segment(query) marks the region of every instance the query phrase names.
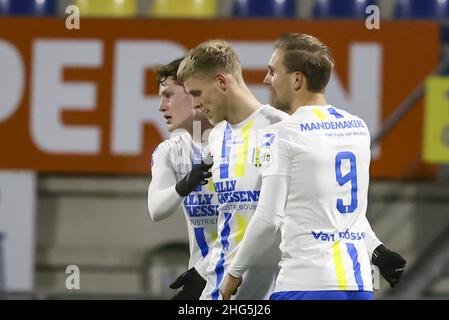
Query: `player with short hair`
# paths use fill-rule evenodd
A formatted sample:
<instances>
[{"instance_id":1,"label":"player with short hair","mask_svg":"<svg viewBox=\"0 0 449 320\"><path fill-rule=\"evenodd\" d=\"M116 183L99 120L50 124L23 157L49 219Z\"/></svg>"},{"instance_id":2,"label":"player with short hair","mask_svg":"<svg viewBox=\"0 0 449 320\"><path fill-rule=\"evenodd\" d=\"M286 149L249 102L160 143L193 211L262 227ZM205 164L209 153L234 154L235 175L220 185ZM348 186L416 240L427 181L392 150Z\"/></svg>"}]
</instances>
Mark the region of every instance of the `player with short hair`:
<instances>
[{"instance_id":1,"label":"player with short hair","mask_svg":"<svg viewBox=\"0 0 449 320\"><path fill-rule=\"evenodd\" d=\"M258 172L259 166L258 130L262 129L287 117L288 115L268 105L262 105L249 90L243 78L239 59L228 43L216 39L203 43L191 50L180 66L178 76L186 89L193 97L195 105L215 126L209 137L209 147L214 160L212 175L219 206L218 238L213 245L207 275L207 284L200 299L220 299L219 288L225 273L236 252L247 226L255 211L260 191L261 178ZM280 258L279 243L274 242L268 249L269 253L263 261L250 267L244 275L245 283L240 289L235 299L267 299L272 290L278 269L277 265Z\"/></svg>"},{"instance_id":2,"label":"player with short hair","mask_svg":"<svg viewBox=\"0 0 449 320\"><path fill-rule=\"evenodd\" d=\"M223 298L229 299L241 283L242 274L261 258L276 237L277 231L281 231L281 252L280 269L271 299L373 299L370 256L385 278L393 285L399 281L405 266L405 260L396 253L389 250L374 236L366 218L370 156L370 135L365 122L356 116L328 104L323 93L330 77L334 62L328 47L313 36L288 33L279 38L269 64L269 70L264 81L272 90L276 106L292 115L287 119L271 126L264 136L261 153L262 161L262 184L258 206L238 251L228 270L228 274L221 288Z\"/></svg>"},{"instance_id":3,"label":"player with short hair","mask_svg":"<svg viewBox=\"0 0 449 320\"><path fill-rule=\"evenodd\" d=\"M161 97L159 111L163 113L169 133L179 132L179 134L161 143L154 151L152 157L152 178L148 191L148 210L153 221L158 221L168 218L181 208L186 218L189 240L190 253L189 270L180 276L170 287L174 289L183 288L173 299L198 299L205 285L205 272L212 244L216 237L217 209L218 205L214 193L209 171L211 164L202 162L202 155L205 145L202 141L203 135L207 138L208 131L212 127L200 112L194 109L192 97L187 93L179 82L176 75L182 58L156 68L157 81L159 85L159 93Z\"/></svg>"}]
</instances>

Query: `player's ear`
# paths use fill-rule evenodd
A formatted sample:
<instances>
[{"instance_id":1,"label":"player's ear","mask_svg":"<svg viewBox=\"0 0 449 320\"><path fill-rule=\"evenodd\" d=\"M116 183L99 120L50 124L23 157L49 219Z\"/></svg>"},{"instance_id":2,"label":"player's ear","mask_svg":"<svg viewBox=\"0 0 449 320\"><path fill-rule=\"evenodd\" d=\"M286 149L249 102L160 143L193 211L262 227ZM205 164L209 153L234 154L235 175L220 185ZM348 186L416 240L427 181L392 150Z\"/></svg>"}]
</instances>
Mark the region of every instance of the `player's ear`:
<instances>
[{"instance_id":1,"label":"player's ear","mask_svg":"<svg viewBox=\"0 0 449 320\"><path fill-rule=\"evenodd\" d=\"M294 90L297 91L301 89L304 83L304 75L300 72L296 72L292 75L294 75Z\"/></svg>"},{"instance_id":2,"label":"player's ear","mask_svg":"<svg viewBox=\"0 0 449 320\"><path fill-rule=\"evenodd\" d=\"M229 83L229 81L227 77L222 73L218 73L215 78L215 81L216 79L218 85L221 90L226 91L228 87Z\"/></svg>"}]
</instances>

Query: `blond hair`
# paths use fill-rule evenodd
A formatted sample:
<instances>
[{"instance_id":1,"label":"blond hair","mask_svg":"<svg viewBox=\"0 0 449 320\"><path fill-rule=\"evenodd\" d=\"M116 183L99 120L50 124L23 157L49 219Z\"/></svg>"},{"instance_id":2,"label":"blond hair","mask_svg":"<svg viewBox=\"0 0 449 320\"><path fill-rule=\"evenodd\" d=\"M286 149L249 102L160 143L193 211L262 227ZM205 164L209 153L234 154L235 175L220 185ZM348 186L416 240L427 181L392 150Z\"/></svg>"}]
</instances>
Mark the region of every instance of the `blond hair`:
<instances>
[{"instance_id":1,"label":"blond hair","mask_svg":"<svg viewBox=\"0 0 449 320\"><path fill-rule=\"evenodd\" d=\"M217 72L224 72L233 75L239 82L242 78L241 64L236 54L228 43L222 40L211 40L202 43L191 50L181 63L178 70L177 77L182 84L187 79L196 75L201 74L202 76Z\"/></svg>"}]
</instances>

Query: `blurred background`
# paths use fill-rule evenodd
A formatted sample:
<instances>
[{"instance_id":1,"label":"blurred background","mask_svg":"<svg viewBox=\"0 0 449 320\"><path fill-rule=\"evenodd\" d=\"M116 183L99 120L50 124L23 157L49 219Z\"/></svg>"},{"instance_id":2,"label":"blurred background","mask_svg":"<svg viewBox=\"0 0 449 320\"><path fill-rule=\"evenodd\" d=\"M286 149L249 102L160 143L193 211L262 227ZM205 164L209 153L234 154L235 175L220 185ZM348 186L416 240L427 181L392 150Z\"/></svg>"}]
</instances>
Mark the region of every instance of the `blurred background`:
<instances>
[{"instance_id":1,"label":"blurred background","mask_svg":"<svg viewBox=\"0 0 449 320\"><path fill-rule=\"evenodd\" d=\"M0 0L0 297L5 299L166 299L175 293L167 287L187 267L188 251L186 224L181 212L162 222L152 222L147 211L147 188L151 179L150 158L155 146L168 136L163 119L157 110L159 101L152 66L157 63L168 63L202 41L212 38L223 38L231 42L241 59L245 78L261 101L270 102L270 93L262 84L275 39L285 31L311 33L324 41L333 50L337 65L326 95L330 103L358 114L366 121L371 130L373 155L368 217L374 230L386 246L400 253L408 262L407 271L400 286L392 291L382 278L375 293L377 299L449 299L449 80L448 76L449 0L72 0ZM80 273L79 290L65 286L74 269L67 266L77 266ZM80 12L79 29L76 25L76 12L70 5L76 5Z\"/></svg>"}]
</instances>

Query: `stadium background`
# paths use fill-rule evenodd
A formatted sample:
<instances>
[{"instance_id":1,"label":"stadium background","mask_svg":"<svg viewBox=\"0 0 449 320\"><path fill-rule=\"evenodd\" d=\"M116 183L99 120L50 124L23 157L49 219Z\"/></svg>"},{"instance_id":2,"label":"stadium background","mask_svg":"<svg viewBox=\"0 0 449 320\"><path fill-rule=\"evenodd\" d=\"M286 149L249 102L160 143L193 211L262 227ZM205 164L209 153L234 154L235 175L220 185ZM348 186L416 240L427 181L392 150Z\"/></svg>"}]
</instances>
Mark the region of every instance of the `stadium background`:
<instances>
[{"instance_id":1,"label":"stadium background","mask_svg":"<svg viewBox=\"0 0 449 320\"><path fill-rule=\"evenodd\" d=\"M146 192L150 179L149 162L152 149L168 135L157 109L159 99L151 65L172 61L199 42L212 38L223 38L231 42L242 60L245 78L261 101L270 102L270 97L262 82L274 40L284 31L312 33L331 47L336 58L336 72L328 89L328 100L363 117L369 125L374 143L368 216L375 232L387 246L401 253L408 261L407 273L398 289L390 290L383 278L375 292L377 299L449 299L449 188L448 97L447 58L449 3L445 0L151 0L0 0L0 293L6 299L124 298L165 299L174 293L167 286L185 268L188 255L185 221L180 213L158 224L151 221L146 208ZM66 7L74 3L81 9L80 29L66 29ZM380 29L367 29L365 7L375 4L380 8ZM70 264L80 269L80 289L68 290L66 284Z\"/></svg>"}]
</instances>

